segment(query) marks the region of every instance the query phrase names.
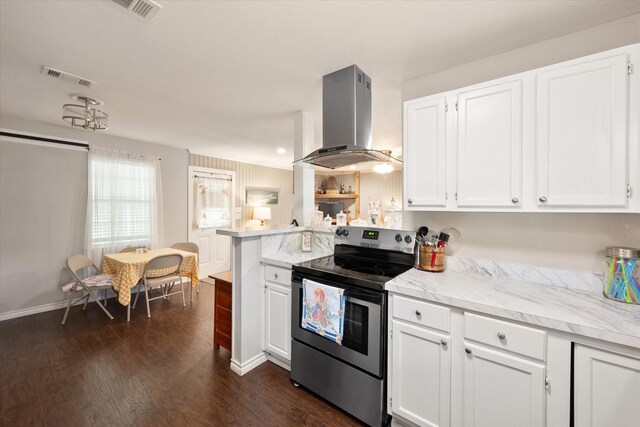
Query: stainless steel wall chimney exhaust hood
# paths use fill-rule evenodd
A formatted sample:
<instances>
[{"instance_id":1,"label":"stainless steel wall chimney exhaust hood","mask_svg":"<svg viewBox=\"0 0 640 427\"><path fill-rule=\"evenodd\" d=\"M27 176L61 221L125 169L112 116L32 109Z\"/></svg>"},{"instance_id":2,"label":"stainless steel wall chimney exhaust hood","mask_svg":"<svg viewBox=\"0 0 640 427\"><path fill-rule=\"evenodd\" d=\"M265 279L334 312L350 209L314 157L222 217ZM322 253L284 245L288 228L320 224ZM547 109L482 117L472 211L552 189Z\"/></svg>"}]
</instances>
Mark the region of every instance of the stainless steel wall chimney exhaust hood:
<instances>
[{"instance_id":1,"label":"stainless steel wall chimney exhaust hood","mask_svg":"<svg viewBox=\"0 0 640 427\"><path fill-rule=\"evenodd\" d=\"M315 151L298 161L332 169L338 168L364 162L383 162L401 164L399 160L391 156L388 152L372 149L371 109L371 80L359 67L354 65L323 76L323 144L321 149Z\"/></svg>"}]
</instances>

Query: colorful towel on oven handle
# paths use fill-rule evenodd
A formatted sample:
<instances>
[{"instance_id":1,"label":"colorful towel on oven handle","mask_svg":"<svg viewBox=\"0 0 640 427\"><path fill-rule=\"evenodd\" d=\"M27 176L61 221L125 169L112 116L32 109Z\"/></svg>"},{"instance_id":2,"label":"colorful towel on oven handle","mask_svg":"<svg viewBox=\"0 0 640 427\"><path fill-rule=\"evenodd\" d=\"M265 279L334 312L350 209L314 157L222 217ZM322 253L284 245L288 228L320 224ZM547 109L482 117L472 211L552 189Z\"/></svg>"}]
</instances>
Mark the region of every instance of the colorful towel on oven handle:
<instances>
[{"instance_id":1,"label":"colorful towel on oven handle","mask_svg":"<svg viewBox=\"0 0 640 427\"><path fill-rule=\"evenodd\" d=\"M345 290L316 282L307 279L303 279L303 299L301 327L337 343L342 346L346 298L344 294Z\"/></svg>"}]
</instances>

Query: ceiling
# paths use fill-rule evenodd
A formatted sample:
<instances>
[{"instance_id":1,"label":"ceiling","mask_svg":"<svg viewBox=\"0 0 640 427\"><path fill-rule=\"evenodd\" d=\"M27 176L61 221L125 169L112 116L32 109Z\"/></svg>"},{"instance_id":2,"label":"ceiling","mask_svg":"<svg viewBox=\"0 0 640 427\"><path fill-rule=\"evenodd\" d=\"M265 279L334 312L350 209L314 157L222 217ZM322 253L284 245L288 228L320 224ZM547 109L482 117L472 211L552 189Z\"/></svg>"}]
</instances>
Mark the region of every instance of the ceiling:
<instances>
[{"instance_id":1,"label":"ceiling","mask_svg":"<svg viewBox=\"0 0 640 427\"><path fill-rule=\"evenodd\" d=\"M61 125L62 104L69 102L69 93L83 93L105 100L104 110L110 114L109 134L189 149L196 153L259 164L288 168L293 160L293 115L302 109L316 116L316 141L321 139L321 88L323 75L355 63L372 77L374 148L401 150L401 82L478 59L617 19L640 11L640 1L427 1L376 1L370 2L294 1L178 1L156 0L164 6L150 22L139 22L113 1L25 1L1 0L0 5L0 114ZM43 64L97 81L95 88L82 88L39 74ZM286 154L276 154L278 146L286 149ZM77 137L91 141L89 132Z\"/></svg>"}]
</instances>

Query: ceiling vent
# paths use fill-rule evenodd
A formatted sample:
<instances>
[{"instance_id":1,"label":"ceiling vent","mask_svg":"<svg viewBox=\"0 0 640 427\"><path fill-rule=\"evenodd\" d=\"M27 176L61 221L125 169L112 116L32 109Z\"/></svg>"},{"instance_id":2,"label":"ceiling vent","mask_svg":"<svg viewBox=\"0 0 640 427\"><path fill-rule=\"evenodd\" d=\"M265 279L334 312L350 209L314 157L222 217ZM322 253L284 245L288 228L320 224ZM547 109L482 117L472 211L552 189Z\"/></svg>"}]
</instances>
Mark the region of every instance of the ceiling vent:
<instances>
[{"instance_id":1,"label":"ceiling vent","mask_svg":"<svg viewBox=\"0 0 640 427\"><path fill-rule=\"evenodd\" d=\"M110 0L113 2L122 7L128 10L129 13L133 15L137 18L142 21L149 21L162 7L161 5L152 0Z\"/></svg>"},{"instance_id":2,"label":"ceiling vent","mask_svg":"<svg viewBox=\"0 0 640 427\"><path fill-rule=\"evenodd\" d=\"M59 70L47 66L43 66L41 72L42 74L61 80L65 81L65 82L90 88L94 86L96 82L85 78L81 77Z\"/></svg>"}]
</instances>

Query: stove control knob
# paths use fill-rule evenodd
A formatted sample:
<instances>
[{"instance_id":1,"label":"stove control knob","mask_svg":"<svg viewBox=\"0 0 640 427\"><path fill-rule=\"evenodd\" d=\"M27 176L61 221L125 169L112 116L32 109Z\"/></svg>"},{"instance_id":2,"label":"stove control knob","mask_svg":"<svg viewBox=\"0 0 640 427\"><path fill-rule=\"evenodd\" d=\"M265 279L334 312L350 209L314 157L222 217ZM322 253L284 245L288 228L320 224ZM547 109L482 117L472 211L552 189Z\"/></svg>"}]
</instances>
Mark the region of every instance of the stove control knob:
<instances>
[{"instance_id":1,"label":"stove control knob","mask_svg":"<svg viewBox=\"0 0 640 427\"><path fill-rule=\"evenodd\" d=\"M404 241L408 244L412 242L412 237L410 235L406 235L404 239Z\"/></svg>"},{"instance_id":2,"label":"stove control knob","mask_svg":"<svg viewBox=\"0 0 640 427\"><path fill-rule=\"evenodd\" d=\"M337 228L335 234L339 236L342 234L342 229L338 228L338 230Z\"/></svg>"},{"instance_id":3,"label":"stove control knob","mask_svg":"<svg viewBox=\"0 0 640 427\"><path fill-rule=\"evenodd\" d=\"M399 243L403 242L402 241L402 235L400 234L396 234L395 236L395 240Z\"/></svg>"},{"instance_id":4,"label":"stove control knob","mask_svg":"<svg viewBox=\"0 0 640 427\"><path fill-rule=\"evenodd\" d=\"M342 234L344 237L348 237L349 235L349 231L345 229L344 229L342 233Z\"/></svg>"}]
</instances>

